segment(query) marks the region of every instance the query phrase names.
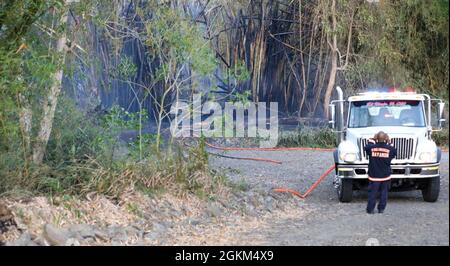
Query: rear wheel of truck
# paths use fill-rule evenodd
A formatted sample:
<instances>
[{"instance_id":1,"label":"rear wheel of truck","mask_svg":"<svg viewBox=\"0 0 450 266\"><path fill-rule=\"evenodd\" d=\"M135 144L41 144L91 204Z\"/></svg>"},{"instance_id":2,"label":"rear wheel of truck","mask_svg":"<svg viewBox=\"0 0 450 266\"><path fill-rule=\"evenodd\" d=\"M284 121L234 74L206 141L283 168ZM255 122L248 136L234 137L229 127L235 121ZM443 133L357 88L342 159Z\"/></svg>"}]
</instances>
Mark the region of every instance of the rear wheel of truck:
<instances>
[{"instance_id":1,"label":"rear wheel of truck","mask_svg":"<svg viewBox=\"0 0 450 266\"><path fill-rule=\"evenodd\" d=\"M440 177L438 176L436 177L429 178L428 183L427 181L426 187L422 189L422 193L424 201L429 202L436 202L439 196L440 188Z\"/></svg>"},{"instance_id":2,"label":"rear wheel of truck","mask_svg":"<svg viewBox=\"0 0 450 266\"><path fill-rule=\"evenodd\" d=\"M350 202L352 201L353 191L353 183L351 179L343 178L341 178L339 183L340 183L337 189L339 201L342 202Z\"/></svg>"}]
</instances>

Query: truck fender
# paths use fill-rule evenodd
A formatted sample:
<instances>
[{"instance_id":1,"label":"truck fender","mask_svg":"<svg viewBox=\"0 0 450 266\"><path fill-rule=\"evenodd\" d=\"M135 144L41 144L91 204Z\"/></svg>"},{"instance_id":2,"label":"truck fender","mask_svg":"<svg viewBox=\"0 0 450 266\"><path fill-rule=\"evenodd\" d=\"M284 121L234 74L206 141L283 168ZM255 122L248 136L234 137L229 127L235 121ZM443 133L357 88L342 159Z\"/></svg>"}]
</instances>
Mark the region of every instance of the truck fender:
<instances>
[{"instance_id":1,"label":"truck fender","mask_svg":"<svg viewBox=\"0 0 450 266\"><path fill-rule=\"evenodd\" d=\"M438 147L437 150L437 162L439 163L441 159L441 152L442 154L441 148Z\"/></svg>"},{"instance_id":2,"label":"truck fender","mask_svg":"<svg viewBox=\"0 0 450 266\"><path fill-rule=\"evenodd\" d=\"M335 164L339 163L338 153L338 149L336 149L333 151L333 155Z\"/></svg>"}]
</instances>

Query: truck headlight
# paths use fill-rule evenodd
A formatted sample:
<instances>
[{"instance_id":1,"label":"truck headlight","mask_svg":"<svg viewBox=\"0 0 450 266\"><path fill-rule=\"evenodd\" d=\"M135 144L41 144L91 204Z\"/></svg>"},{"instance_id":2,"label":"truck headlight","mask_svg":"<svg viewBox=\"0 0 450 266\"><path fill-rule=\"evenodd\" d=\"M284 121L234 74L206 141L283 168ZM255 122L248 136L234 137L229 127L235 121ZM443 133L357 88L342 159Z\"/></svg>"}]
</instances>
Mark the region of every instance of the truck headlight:
<instances>
[{"instance_id":1,"label":"truck headlight","mask_svg":"<svg viewBox=\"0 0 450 266\"><path fill-rule=\"evenodd\" d=\"M421 152L419 155L419 159L420 161L429 163L430 162L435 162L437 160L437 156L436 152Z\"/></svg>"},{"instance_id":2,"label":"truck headlight","mask_svg":"<svg viewBox=\"0 0 450 266\"><path fill-rule=\"evenodd\" d=\"M358 160L359 158L358 153L359 155L359 150L357 146L353 143L347 140L345 140L340 143L338 147L339 155L339 159L340 161L349 162L354 162Z\"/></svg>"},{"instance_id":3,"label":"truck headlight","mask_svg":"<svg viewBox=\"0 0 450 266\"><path fill-rule=\"evenodd\" d=\"M352 162L356 161L358 157L356 153L348 152L346 153L341 153L340 155L340 159L347 162Z\"/></svg>"}]
</instances>

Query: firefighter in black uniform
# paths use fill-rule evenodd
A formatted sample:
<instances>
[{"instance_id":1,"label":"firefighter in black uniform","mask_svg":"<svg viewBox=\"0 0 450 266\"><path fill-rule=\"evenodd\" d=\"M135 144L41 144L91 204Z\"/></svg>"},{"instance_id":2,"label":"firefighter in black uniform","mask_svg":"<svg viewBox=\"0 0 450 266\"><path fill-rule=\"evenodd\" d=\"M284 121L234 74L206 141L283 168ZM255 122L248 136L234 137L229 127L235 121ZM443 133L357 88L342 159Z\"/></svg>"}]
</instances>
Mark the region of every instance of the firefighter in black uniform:
<instances>
[{"instance_id":1,"label":"firefighter in black uniform","mask_svg":"<svg viewBox=\"0 0 450 266\"><path fill-rule=\"evenodd\" d=\"M368 202L366 212L373 215L376 203L377 193L380 192L380 200L377 208L379 213L383 213L386 207L388 195L388 191L390 186L391 164L392 159L396 157L396 150L390 143L389 136L384 132L380 130L369 142L365 147L366 152L369 156L368 179L369 179L368 194Z\"/></svg>"}]
</instances>

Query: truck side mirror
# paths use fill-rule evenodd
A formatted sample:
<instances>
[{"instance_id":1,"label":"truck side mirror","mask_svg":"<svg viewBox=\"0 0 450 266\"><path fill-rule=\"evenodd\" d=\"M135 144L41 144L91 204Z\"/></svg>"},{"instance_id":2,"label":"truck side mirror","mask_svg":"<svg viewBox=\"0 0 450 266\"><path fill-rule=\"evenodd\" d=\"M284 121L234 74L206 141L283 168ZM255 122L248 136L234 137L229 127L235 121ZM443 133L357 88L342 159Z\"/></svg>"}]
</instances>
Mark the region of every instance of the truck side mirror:
<instances>
[{"instance_id":1,"label":"truck side mirror","mask_svg":"<svg viewBox=\"0 0 450 266\"><path fill-rule=\"evenodd\" d=\"M443 118L445 103L443 102L439 102L438 105L438 124L439 128L443 128L442 127L443 122L445 122L445 119Z\"/></svg>"},{"instance_id":2,"label":"truck side mirror","mask_svg":"<svg viewBox=\"0 0 450 266\"><path fill-rule=\"evenodd\" d=\"M329 104L329 111L330 117L329 124L332 129L336 128L335 127L335 113L336 107L335 109L335 104Z\"/></svg>"}]
</instances>

